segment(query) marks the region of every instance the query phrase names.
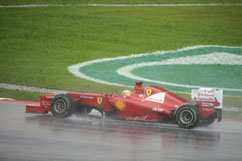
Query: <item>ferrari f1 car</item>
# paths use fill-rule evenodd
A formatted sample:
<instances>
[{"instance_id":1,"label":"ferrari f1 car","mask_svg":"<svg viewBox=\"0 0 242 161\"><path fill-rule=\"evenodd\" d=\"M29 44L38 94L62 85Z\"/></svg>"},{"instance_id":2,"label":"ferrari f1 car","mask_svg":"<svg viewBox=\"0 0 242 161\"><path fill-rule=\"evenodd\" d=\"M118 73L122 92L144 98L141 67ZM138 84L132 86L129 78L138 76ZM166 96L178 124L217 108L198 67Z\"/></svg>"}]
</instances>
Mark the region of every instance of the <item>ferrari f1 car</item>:
<instances>
[{"instance_id":1,"label":"ferrari f1 car","mask_svg":"<svg viewBox=\"0 0 242 161\"><path fill-rule=\"evenodd\" d=\"M126 90L119 96L115 96L115 94L104 94L82 93L78 93L72 92L64 94L57 94L40 95L40 105L26 105L26 113L30 113L35 112L44 114L50 112L56 117L61 118L70 117L73 113L77 113L86 115L91 112L92 109L97 109L102 115L104 119L110 117L128 120L142 121L159 122L165 121L177 123L182 128L192 128L200 124L204 124L208 125L214 122L215 119L221 122L222 108L222 90L204 89L192 90L192 97L193 101L189 101L165 89L158 86L143 86L141 81L137 81L135 87L135 92L131 92Z\"/></svg>"}]
</instances>

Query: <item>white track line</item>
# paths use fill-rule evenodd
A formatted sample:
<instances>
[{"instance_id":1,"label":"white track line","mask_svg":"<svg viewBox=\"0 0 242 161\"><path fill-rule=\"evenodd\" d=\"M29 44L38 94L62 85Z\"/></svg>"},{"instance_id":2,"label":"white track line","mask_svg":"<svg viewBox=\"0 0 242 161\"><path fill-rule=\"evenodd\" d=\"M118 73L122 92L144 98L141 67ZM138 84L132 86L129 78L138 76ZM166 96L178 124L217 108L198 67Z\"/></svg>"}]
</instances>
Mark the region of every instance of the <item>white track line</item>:
<instances>
[{"instance_id":1,"label":"white track line","mask_svg":"<svg viewBox=\"0 0 242 161\"><path fill-rule=\"evenodd\" d=\"M54 7L58 7L71 6L67 4L27 4L25 5L0 5L0 8L25 8L40 7L52 7L50 6Z\"/></svg>"},{"instance_id":2,"label":"white track line","mask_svg":"<svg viewBox=\"0 0 242 161\"><path fill-rule=\"evenodd\" d=\"M236 4L228 3L211 3L207 4L32 4L14 5L0 5L0 8L25 8L42 7L57 7L74 6L82 6L99 7L181 7L198 6L242 6L242 3L234 3Z\"/></svg>"},{"instance_id":3,"label":"white track line","mask_svg":"<svg viewBox=\"0 0 242 161\"><path fill-rule=\"evenodd\" d=\"M242 3L233 4L227 3L229 4L221 3L211 3L209 4L88 4L88 6L106 7L178 7L195 6L241 6L242 4Z\"/></svg>"}]
</instances>

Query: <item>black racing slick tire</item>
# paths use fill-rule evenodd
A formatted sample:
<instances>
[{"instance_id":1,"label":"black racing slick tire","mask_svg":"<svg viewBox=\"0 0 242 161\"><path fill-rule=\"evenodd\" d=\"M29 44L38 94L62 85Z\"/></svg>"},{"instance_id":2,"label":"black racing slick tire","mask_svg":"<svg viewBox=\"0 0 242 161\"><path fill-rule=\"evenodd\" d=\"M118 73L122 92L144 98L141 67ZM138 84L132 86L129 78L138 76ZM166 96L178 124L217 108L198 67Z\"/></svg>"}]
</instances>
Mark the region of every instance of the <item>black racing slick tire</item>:
<instances>
[{"instance_id":1,"label":"black racing slick tire","mask_svg":"<svg viewBox=\"0 0 242 161\"><path fill-rule=\"evenodd\" d=\"M188 129L194 128L197 124L199 120L199 111L196 106L190 105L183 105L185 106L181 106L176 112L175 117L176 123L177 123L179 127L183 128Z\"/></svg>"},{"instance_id":2,"label":"black racing slick tire","mask_svg":"<svg viewBox=\"0 0 242 161\"><path fill-rule=\"evenodd\" d=\"M54 116L58 118L65 118L71 116L74 112L76 108L76 104L75 103L71 97L71 96L63 94L58 94L60 95L56 95L52 100L51 105L51 111Z\"/></svg>"}]
</instances>

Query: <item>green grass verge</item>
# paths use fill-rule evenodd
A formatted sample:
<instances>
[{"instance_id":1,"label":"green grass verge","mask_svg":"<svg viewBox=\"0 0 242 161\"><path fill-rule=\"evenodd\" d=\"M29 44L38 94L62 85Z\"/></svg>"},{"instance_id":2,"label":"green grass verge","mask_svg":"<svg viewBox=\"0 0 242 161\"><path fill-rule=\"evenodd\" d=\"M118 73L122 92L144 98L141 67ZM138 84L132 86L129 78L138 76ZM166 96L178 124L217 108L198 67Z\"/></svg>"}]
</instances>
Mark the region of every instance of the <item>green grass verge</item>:
<instances>
[{"instance_id":1,"label":"green grass verge","mask_svg":"<svg viewBox=\"0 0 242 161\"><path fill-rule=\"evenodd\" d=\"M13 4L94 4L92 3L101 4L175 4L180 3L178 4L189 3L231 3L241 3L242 1L240 0L198 0L156 0L33 0L0 0L0 4L8 4L6 5Z\"/></svg>"},{"instance_id":2,"label":"green grass verge","mask_svg":"<svg viewBox=\"0 0 242 161\"><path fill-rule=\"evenodd\" d=\"M205 44L236 46L242 46L242 7L238 6L208 7L179 7L175 8L171 7L158 8L154 7L124 7L120 8L112 7L70 7L26 8L0 8L0 15L0 82L54 89L59 89L72 91L103 92L109 92L114 91L118 93L124 88L94 83L77 78L67 71L67 67L73 64L95 59L107 57L113 57L135 53L153 52L159 50L168 50L181 48L185 46L192 46L201 44ZM8 92L1 92L1 97L6 97ZM26 94L26 99L31 98L29 94Z\"/></svg>"},{"instance_id":3,"label":"green grass verge","mask_svg":"<svg viewBox=\"0 0 242 161\"><path fill-rule=\"evenodd\" d=\"M46 93L31 92L27 92L15 90L0 89L0 97L7 98L9 98L21 100L37 101L39 101L39 95L44 94Z\"/></svg>"}]
</instances>

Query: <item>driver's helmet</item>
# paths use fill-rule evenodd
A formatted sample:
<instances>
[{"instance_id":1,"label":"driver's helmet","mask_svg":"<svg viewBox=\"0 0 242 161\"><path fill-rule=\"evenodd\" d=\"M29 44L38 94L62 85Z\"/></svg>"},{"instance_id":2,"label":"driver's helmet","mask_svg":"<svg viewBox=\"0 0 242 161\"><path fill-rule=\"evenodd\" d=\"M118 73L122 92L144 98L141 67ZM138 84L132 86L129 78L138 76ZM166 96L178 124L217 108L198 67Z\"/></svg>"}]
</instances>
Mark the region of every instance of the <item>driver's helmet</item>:
<instances>
[{"instance_id":1,"label":"driver's helmet","mask_svg":"<svg viewBox=\"0 0 242 161\"><path fill-rule=\"evenodd\" d=\"M131 94L131 91L129 90L124 90L123 92L122 90L121 96L127 96Z\"/></svg>"}]
</instances>

